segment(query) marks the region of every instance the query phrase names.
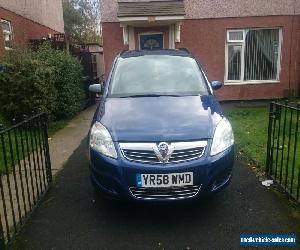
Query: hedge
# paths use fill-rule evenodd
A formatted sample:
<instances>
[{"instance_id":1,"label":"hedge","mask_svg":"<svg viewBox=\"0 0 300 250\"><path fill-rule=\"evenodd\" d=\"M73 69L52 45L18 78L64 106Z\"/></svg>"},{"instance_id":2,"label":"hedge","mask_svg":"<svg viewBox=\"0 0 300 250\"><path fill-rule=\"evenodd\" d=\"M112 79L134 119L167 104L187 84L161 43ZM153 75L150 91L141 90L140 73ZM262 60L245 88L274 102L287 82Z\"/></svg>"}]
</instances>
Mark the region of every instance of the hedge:
<instances>
[{"instance_id":1,"label":"hedge","mask_svg":"<svg viewBox=\"0 0 300 250\"><path fill-rule=\"evenodd\" d=\"M57 92L57 97L54 112L56 119L60 119L69 118L73 116L79 112L83 108L85 99L86 98L84 89L84 85L82 79L82 67L80 63L77 59L70 55L64 52L59 50L55 50L46 45L41 47L38 51L37 56L41 61L47 61L49 65L53 66L54 74L54 85Z\"/></svg>"},{"instance_id":2,"label":"hedge","mask_svg":"<svg viewBox=\"0 0 300 250\"><path fill-rule=\"evenodd\" d=\"M16 118L17 119L22 119L23 115L29 115L33 112L45 112L54 120L70 118L80 111L83 106L83 101L85 97L82 79L82 68L79 61L66 52L53 49L47 43L36 50L30 48L13 50L8 52L0 60L0 113L4 114L8 119Z\"/></svg>"}]
</instances>

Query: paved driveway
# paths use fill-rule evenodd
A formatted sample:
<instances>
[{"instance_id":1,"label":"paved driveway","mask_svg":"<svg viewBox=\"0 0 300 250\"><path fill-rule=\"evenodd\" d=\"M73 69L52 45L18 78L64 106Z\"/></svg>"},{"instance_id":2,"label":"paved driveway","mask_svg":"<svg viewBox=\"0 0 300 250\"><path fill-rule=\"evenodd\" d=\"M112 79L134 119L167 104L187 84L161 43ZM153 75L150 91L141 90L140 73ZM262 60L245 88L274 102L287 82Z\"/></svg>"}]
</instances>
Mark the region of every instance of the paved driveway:
<instances>
[{"instance_id":1,"label":"paved driveway","mask_svg":"<svg viewBox=\"0 0 300 250\"><path fill-rule=\"evenodd\" d=\"M93 191L89 181L88 165L85 152L85 140L71 157L60 174L51 190L37 211L27 224L14 247L16 249L145 249L239 249L239 237L241 233L295 233L297 222L289 217L290 211L276 195L262 186L248 167L237 161L235 166L233 182L225 192L219 194L212 200L207 202L184 205L153 205L149 206L129 204L121 204L99 199L94 200Z\"/></svg>"}]
</instances>

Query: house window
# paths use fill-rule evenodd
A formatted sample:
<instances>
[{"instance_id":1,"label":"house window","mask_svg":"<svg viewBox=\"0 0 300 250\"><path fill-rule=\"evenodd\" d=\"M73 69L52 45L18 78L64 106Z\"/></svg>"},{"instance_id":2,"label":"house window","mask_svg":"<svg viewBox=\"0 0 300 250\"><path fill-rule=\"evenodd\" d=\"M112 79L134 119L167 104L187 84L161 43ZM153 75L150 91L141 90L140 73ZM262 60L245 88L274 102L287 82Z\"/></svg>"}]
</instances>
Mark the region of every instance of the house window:
<instances>
[{"instance_id":1,"label":"house window","mask_svg":"<svg viewBox=\"0 0 300 250\"><path fill-rule=\"evenodd\" d=\"M12 49L13 42L13 38L11 22L6 20L1 19L1 24L3 32L4 40L5 49Z\"/></svg>"},{"instance_id":2,"label":"house window","mask_svg":"<svg viewBox=\"0 0 300 250\"><path fill-rule=\"evenodd\" d=\"M227 33L226 60L226 77L225 81L228 83L254 83L279 81L281 40L281 29L246 29L244 30L228 30Z\"/></svg>"}]
</instances>

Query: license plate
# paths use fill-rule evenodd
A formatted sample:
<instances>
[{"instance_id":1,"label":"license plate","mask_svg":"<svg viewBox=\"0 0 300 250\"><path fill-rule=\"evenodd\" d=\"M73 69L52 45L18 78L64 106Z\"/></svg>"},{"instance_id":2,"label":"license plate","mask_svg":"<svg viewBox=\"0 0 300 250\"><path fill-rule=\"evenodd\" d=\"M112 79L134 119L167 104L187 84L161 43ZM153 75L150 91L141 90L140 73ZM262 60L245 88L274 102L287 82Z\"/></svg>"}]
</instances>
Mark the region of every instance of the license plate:
<instances>
[{"instance_id":1,"label":"license plate","mask_svg":"<svg viewBox=\"0 0 300 250\"><path fill-rule=\"evenodd\" d=\"M137 174L136 177L136 183L138 187L159 188L159 187L163 188L170 187L178 187L182 186L193 185L193 172L186 172L184 173L180 173L160 174Z\"/></svg>"}]
</instances>

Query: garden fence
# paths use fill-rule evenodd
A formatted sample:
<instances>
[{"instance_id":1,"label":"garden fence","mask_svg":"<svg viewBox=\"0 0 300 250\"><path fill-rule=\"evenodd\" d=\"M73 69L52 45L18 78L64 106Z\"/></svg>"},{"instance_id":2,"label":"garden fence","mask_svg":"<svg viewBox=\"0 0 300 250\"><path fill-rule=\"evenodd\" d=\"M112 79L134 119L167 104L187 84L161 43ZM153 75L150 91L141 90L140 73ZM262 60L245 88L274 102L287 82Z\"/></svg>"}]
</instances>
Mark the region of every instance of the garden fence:
<instances>
[{"instance_id":1,"label":"garden fence","mask_svg":"<svg viewBox=\"0 0 300 250\"><path fill-rule=\"evenodd\" d=\"M286 193L300 204L300 120L300 104L294 104L286 102L285 103L273 102L270 105L269 117L268 136L267 152L266 171L268 176Z\"/></svg>"},{"instance_id":2,"label":"garden fence","mask_svg":"<svg viewBox=\"0 0 300 250\"><path fill-rule=\"evenodd\" d=\"M45 114L39 114L25 120L9 128L3 129L0 128L0 249L4 249L7 247L37 206L49 187L52 180L51 167L49 151L47 128L47 118Z\"/></svg>"}]
</instances>

